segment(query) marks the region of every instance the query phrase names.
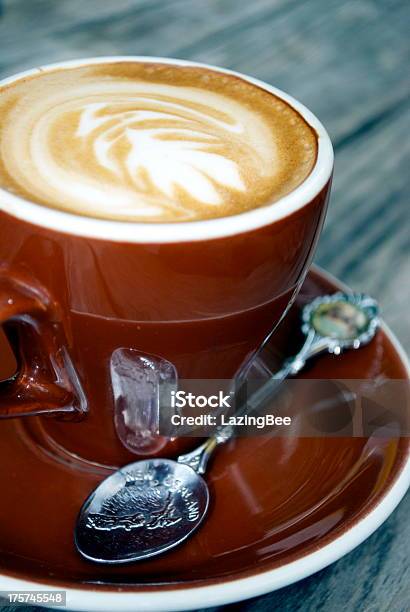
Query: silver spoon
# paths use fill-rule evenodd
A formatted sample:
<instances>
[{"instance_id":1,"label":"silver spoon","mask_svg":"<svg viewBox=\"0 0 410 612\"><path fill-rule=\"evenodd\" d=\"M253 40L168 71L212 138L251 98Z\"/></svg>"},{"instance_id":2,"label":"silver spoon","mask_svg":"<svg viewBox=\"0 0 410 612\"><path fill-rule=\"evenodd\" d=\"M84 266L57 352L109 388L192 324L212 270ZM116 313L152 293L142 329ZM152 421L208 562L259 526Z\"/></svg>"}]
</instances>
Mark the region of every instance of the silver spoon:
<instances>
[{"instance_id":1,"label":"silver spoon","mask_svg":"<svg viewBox=\"0 0 410 612\"><path fill-rule=\"evenodd\" d=\"M193 451L174 460L157 458L137 461L118 470L104 480L87 499L80 510L75 530L75 545L84 558L98 563L115 564L142 560L166 552L186 540L199 526L206 515L209 503L209 492L207 484L201 476L205 473L208 462L216 447L233 437L233 427L228 426L218 428L215 434ZM346 294L340 293L317 298L304 307L302 315L302 330L306 337L305 342L298 354L285 362L280 371L273 376L258 358L252 369L253 376L269 376L268 381L251 396L236 414L249 414L257 408L267 399L271 399L277 388L286 377L296 375L310 358L326 352L340 355L345 349L357 349L373 340L379 325L378 306L374 299L362 294Z\"/></svg>"}]
</instances>

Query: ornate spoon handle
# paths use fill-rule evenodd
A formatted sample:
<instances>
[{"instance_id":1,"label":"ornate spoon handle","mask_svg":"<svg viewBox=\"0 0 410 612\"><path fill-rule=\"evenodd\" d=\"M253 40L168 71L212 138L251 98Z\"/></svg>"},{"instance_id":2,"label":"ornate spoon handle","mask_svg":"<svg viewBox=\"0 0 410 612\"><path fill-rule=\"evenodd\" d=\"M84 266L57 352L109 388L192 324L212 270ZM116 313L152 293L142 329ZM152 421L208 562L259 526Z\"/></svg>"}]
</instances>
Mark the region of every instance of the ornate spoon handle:
<instances>
[{"instance_id":1,"label":"ornate spoon handle","mask_svg":"<svg viewBox=\"0 0 410 612\"><path fill-rule=\"evenodd\" d=\"M251 414L267 400L272 400L285 379L298 373L304 368L307 361L312 358L326 352L339 355L346 349L357 349L365 345L372 340L379 326L378 307L377 302L369 296L362 294L346 294L339 292L332 295L317 298L303 309L302 316L303 323L302 330L306 337L304 344L297 354L284 362L283 367L274 374L270 374L266 367L256 359L255 368L267 378L266 382L244 402L236 413L238 417L247 414ZM217 446L226 442L234 436L234 428L229 425L217 427L216 433L192 452L179 456L178 462L188 465L201 475L205 473L209 459Z\"/></svg>"}]
</instances>

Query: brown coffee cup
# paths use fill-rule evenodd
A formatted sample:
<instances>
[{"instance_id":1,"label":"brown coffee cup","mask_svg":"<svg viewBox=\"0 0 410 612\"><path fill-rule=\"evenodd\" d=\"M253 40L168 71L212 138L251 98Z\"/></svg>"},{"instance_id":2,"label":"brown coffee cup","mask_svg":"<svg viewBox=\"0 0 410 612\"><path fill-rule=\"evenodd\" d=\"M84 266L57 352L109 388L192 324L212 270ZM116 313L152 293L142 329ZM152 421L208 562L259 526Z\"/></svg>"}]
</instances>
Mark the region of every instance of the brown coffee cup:
<instances>
[{"instance_id":1,"label":"brown coffee cup","mask_svg":"<svg viewBox=\"0 0 410 612\"><path fill-rule=\"evenodd\" d=\"M332 175L333 155L329 137L320 122L302 105L277 89L243 75L236 75L274 93L295 109L318 135L318 156L312 172L301 185L278 201L237 215L201 221L157 224L114 221L79 216L31 202L0 188L0 320L18 358L18 375L0 385L0 418L31 416L30 427L58 452L107 465L119 465L143 456L159 454L173 456L191 446L191 439L164 440L151 432L134 446L127 436L138 435L146 415L134 414L134 423L124 423L121 415L134 399L127 397L129 371L136 370L148 385L161 375L190 379L231 379L249 362L280 321L297 294L311 262L324 219ZM111 61L142 61L131 57L77 61L60 67ZM9 83L32 72L7 79ZM223 74L233 73L212 67Z\"/></svg>"}]
</instances>

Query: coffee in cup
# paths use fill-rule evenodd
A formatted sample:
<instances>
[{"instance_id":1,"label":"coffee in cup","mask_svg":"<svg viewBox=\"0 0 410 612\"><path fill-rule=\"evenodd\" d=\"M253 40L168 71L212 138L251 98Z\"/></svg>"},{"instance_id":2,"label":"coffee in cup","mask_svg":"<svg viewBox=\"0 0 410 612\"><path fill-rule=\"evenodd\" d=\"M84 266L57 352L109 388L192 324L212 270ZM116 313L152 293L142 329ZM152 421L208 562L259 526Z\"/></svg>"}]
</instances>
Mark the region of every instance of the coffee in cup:
<instances>
[{"instance_id":1,"label":"coffee in cup","mask_svg":"<svg viewBox=\"0 0 410 612\"><path fill-rule=\"evenodd\" d=\"M205 67L144 62L111 62L45 71L7 85L0 91L0 186L34 202L75 214L107 219L147 222L171 222L199 220L233 215L277 201L300 185L311 172L317 158L317 135L303 117L283 99L253 83L229 74L224 75Z\"/></svg>"}]
</instances>

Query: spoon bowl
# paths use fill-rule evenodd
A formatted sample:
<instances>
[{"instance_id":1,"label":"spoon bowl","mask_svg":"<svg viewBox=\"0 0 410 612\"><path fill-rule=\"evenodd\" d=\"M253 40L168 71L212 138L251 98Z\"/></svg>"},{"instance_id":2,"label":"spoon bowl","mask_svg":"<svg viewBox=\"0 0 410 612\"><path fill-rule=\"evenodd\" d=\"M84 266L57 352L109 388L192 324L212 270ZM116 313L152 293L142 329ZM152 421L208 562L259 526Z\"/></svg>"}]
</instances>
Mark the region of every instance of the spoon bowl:
<instances>
[{"instance_id":1,"label":"spoon bowl","mask_svg":"<svg viewBox=\"0 0 410 612\"><path fill-rule=\"evenodd\" d=\"M75 534L75 543L82 556L91 561L99 563L112 564L137 561L165 552L188 538L194 530L198 528L206 514L209 502L208 488L204 480L188 465L165 459L150 459L130 464L115 472L103 481L84 503L80 512Z\"/></svg>"}]
</instances>

